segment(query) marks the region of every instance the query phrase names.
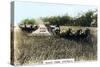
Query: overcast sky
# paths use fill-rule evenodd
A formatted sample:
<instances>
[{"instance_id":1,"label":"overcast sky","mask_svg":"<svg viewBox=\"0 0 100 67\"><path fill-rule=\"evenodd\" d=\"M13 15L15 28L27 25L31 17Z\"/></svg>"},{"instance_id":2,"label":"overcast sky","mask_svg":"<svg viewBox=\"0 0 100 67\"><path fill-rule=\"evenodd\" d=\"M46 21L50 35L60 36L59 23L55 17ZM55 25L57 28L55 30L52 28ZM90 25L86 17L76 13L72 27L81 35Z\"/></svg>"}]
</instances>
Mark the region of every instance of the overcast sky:
<instances>
[{"instance_id":1,"label":"overcast sky","mask_svg":"<svg viewBox=\"0 0 100 67\"><path fill-rule=\"evenodd\" d=\"M69 14L67 15L74 17L80 14L84 14L82 13L89 11L90 10L94 10L97 8L93 6L89 6L77 5L71 5L59 4L55 4L41 3L26 2L22 2L19 1L15 2L15 7L14 5L15 9L15 13L14 11L15 15L14 13L15 17L14 16L15 20L14 21L16 25L17 23L21 22L21 20L28 18L36 18L50 16L56 16L60 15L60 16L65 14Z\"/></svg>"}]
</instances>

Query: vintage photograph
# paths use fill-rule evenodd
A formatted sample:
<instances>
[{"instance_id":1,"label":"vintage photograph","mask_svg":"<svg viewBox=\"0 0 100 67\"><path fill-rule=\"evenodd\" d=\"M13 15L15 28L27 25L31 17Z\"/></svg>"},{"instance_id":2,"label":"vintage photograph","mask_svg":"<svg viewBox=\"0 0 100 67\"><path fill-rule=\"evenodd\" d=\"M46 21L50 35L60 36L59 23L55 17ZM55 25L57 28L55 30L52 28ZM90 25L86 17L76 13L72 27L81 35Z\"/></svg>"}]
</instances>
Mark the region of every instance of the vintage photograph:
<instances>
[{"instance_id":1,"label":"vintage photograph","mask_svg":"<svg viewBox=\"0 0 100 67\"><path fill-rule=\"evenodd\" d=\"M97 11L98 13L97 7L90 5L66 4L45 3L26 2L18 1L15 1L11 2L11 64L14 65L18 65L37 64L43 64L43 61L47 60L68 59L74 59L74 62L82 62L89 61L89 62L98 60L97 59L97 26L98 28L97 19Z\"/></svg>"}]
</instances>

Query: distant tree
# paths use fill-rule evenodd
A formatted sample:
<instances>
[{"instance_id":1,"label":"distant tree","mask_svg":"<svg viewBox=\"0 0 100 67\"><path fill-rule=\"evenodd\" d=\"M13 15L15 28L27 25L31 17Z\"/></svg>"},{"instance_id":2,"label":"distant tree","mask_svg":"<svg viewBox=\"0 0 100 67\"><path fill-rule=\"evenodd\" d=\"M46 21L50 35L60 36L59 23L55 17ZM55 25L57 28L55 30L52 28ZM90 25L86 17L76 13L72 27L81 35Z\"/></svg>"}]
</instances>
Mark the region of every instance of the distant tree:
<instances>
[{"instance_id":1,"label":"distant tree","mask_svg":"<svg viewBox=\"0 0 100 67\"><path fill-rule=\"evenodd\" d=\"M90 11L86 13L85 16L84 20L85 22L86 27L87 26L91 26L91 22L93 21L92 15L93 17L93 11Z\"/></svg>"},{"instance_id":2,"label":"distant tree","mask_svg":"<svg viewBox=\"0 0 100 67\"><path fill-rule=\"evenodd\" d=\"M92 17L94 13L94 11L89 11L87 12L78 18L77 19L78 22L77 22L79 26L91 26L92 20L93 22L93 17Z\"/></svg>"},{"instance_id":3,"label":"distant tree","mask_svg":"<svg viewBox=\"0 0 100 67\"><path fill-rule=\"evenodd\" d=\"M35 20L33 19L25 19L23 20L22 20L20 24L25 24L23 25L28 24L34 25L35 24Z\"/></svg>"},{"instance_id":4,"label":"distant tree","mask_svg":"<svg viewBox=\"0 0 100 67\"><path fill-rule=\"evenodd\" d=\"M34 25L35 23L35 19L30 19L28 23L29 24L30 24Z\"/></svg>"},{"instance_id":5,"label":"distant tree","mask_svg":"<svg viewBox=\"0 0 100 67\"><path fill-rule=\"evenodd\" d=\"M95 10L93 16L92 15L93 21L93 25L97 27L97 10Z\"/></svg>"},{"instance_id":6,"label":"distant tree","mask_svg":"<svg viewBox=\"0 0 100 67\"><path fill-rule=\"evenodd\" d=\"M51 25L69 25L71 23L71 19L72 19L70 16L66 15L62 16L57 16L47 17L43 18L43 21L46 22L50 22Z\"/></svg>"},{"instance_id":7,"label":"distant tree","mask_svg":"<svg viewBox=\"0 0 100 67\"><path fill-rule=\"evenodd\" d=\"M95 21L95 25L97 28L97 15L96 13L93 17Z\"/></svg>"}]
</instances>

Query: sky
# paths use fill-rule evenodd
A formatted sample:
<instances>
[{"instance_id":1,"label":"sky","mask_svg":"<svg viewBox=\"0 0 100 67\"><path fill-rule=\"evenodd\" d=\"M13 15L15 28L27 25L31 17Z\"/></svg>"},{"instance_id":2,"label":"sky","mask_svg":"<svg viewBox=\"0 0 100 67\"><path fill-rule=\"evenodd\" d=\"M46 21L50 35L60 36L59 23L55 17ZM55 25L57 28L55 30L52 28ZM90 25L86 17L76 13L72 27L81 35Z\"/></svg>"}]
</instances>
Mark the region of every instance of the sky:
<instances>
[{"instance_id":1,"label":"sky","mask_svg":"<svg viewBox=\"0 0 100 67\"><path fill-rule=\"evenodd\" d=\"M93 6L91 6L87 5L89 6L81 5L71 5L67 4L69 5L65 4L67 5L63 4L55 4L45 3L41 3L27 2L17 1L16 3L15 1L14 10L14 20L15 24L21 23L20 22L24 19L29 18L29 19L33 18L37 19L37 18L49 16L49 17L52 16L59 16L60 15L61 16L66 14L70 16L75 17L84 13L90 10L94 10L97 8Z\"/></svg>"}]
</instances>

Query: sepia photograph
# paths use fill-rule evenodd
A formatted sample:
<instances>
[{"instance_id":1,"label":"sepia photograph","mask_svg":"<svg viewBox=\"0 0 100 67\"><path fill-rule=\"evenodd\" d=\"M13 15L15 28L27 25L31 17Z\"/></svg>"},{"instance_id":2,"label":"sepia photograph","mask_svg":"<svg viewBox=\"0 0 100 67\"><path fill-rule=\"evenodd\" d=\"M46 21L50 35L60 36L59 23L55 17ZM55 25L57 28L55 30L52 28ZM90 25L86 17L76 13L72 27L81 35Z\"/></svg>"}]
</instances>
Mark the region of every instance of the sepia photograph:
<instances>
[{"instance_id":1,"label":"sepia photograph","mask_svg":"<svg viewBox=\"0 0 100 67\"><path fill-rule=\"evenodd\" d=\"M97 19L98 11L96 6L88 5L69 4L65 4L47 3L30 2L16 1L12 1L11 4L11 64L14 65L20 65L39 64L44 64L43 62L46 60L54 60L69 59L73 59L75 63L76 62L83 62L97 61L97 26L98 28Z\"/></svg>"}]
</instances>

